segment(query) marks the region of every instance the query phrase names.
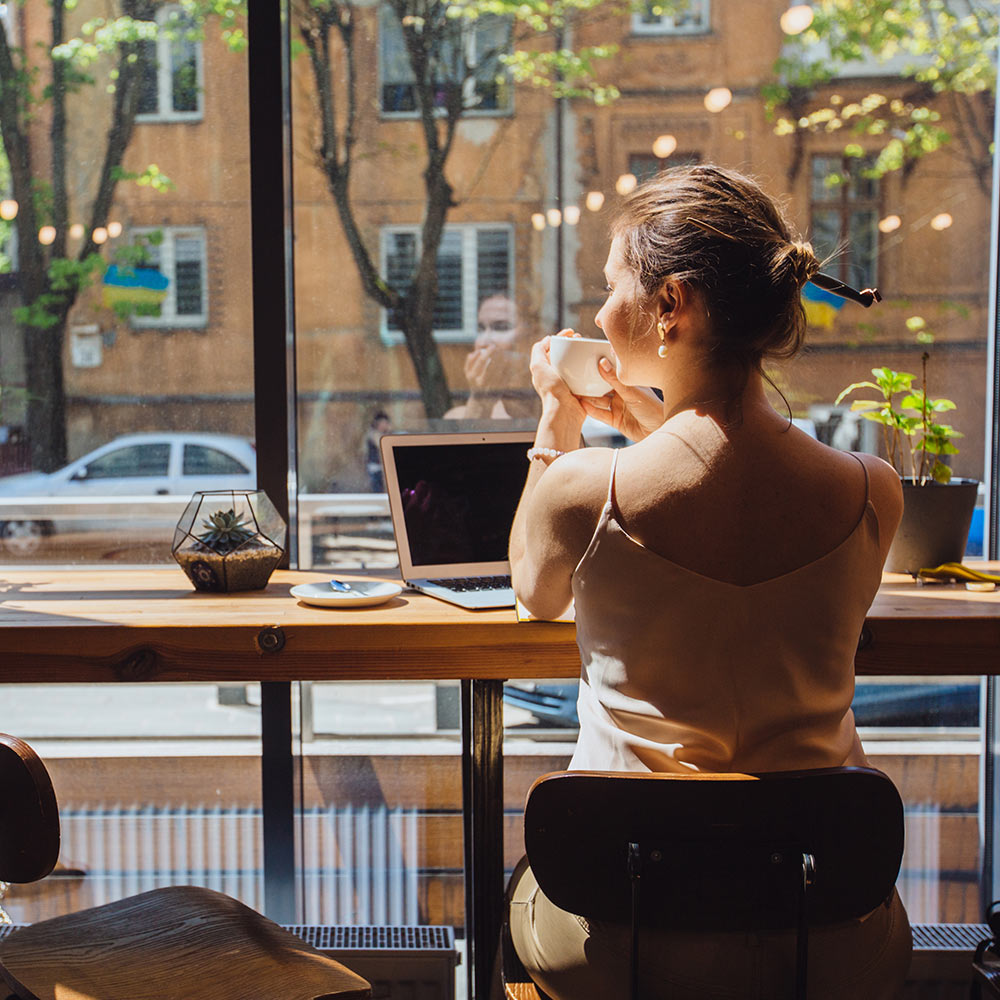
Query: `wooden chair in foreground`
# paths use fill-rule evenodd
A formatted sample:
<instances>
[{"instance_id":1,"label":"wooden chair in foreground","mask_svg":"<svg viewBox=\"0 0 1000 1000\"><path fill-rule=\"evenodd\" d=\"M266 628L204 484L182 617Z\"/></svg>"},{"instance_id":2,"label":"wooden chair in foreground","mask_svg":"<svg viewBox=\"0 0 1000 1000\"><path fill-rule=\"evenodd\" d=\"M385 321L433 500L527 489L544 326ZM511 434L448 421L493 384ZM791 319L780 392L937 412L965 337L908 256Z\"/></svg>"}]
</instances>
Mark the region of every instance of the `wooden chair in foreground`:
<instances>
[{"instance_id":1,"label":"wooden chair in foreground","mask_svg":"<svg viewBox=\"0 0 1000 1000\"><path fill-rule=\"evenodd\" d=\"M587 918L631 925L630 984L622 983L621 996L639 997L639 927L710 931L796 930L795 975L786 995L806 998L809 929L862 916L883 903L895 887L903 850L903 806L889 777L873 769L852 767L762 774L685 775L560 772L541 776L529 791L524 818L525 852L540 889L560 908ZM533 1000L546 995L534 986L515 956L506 923L501 948L504 984L508 1000Z\"/></svg>"},{"instance_id":2,"label":"wooden chair in foreground","mask_svg":"<svg viewBox=\"0 0 1000 1000\"><path fill-rule=\"evenodd\" d=\"M0 940L0 996L31 1000L276 1000L359 1000L372 994L368 982L253 910L227 896L200 887L176 886L157 889L117 902L29 925ZM25 884L45 877L55 867L59 850L59 820L55 795L46 769L30 746L17 738L0 734L0 881Z\"/></svg>"}]
</instances>

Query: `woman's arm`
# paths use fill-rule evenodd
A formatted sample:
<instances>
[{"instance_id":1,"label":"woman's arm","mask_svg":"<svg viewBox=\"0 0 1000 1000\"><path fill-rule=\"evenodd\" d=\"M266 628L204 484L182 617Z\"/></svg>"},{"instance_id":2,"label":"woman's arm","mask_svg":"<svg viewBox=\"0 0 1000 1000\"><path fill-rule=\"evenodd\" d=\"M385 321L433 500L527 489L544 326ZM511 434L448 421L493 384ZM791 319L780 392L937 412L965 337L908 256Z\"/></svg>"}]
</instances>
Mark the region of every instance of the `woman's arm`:
<instances>
[{"instance_id":1,"label":"woman's arm","mask_svg":"<svg viewBox=\"0 0 1000 1000\"><path fill-rule=\"evenodd\" d=\"M579 450L584 409L549 363L547 337L533 347L531 361L532 381L542 401L542 413L536 433L535 449L543 449L529 463L528 474L512 527L509 553L515 593L532 614L542 618L558 617L572 600L571 575L591 536L600 504L593 506L596 453L605 449Z\"/></svg>"}]
</instances>

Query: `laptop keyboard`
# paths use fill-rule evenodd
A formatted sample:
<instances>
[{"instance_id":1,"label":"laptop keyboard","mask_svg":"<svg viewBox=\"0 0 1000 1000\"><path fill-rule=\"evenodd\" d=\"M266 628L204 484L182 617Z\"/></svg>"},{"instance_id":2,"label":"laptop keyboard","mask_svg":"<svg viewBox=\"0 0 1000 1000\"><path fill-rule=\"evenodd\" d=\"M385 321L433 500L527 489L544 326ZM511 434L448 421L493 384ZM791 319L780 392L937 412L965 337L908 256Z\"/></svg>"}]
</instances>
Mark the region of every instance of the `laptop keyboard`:
<instances>
[{"instance_id":1,"label":"laptop keyboard","mask_svg":"<svg viewBox=\"0 0 1000 1000\"><path fill-rule=\"evenodd\" d=\"M508 574L495 576L434 579L433 583L449 590L461 592L488 591L511 588L511 578Z\"/></svg>"}]
</instances>

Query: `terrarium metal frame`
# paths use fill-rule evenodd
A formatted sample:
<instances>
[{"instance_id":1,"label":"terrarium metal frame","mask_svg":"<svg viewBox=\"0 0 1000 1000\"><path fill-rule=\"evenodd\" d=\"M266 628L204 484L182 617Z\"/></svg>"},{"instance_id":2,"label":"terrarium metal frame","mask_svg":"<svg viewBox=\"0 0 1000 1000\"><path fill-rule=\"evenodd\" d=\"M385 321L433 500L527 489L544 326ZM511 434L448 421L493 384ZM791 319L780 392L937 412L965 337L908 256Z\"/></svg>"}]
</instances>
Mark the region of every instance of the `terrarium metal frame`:
<instances>
[{"instance_id":1,"label":"terrarium metal frame","mask_svg":"<svg viewBox=\"0 0 1000 1000\"><path fill-rule=\"evenodd\" d=\"M197 591L230 592L263 589L284 555L287 525L266 493L261 490L196 491L176 524L171 553Z\"/></svg>"}]
</instances>

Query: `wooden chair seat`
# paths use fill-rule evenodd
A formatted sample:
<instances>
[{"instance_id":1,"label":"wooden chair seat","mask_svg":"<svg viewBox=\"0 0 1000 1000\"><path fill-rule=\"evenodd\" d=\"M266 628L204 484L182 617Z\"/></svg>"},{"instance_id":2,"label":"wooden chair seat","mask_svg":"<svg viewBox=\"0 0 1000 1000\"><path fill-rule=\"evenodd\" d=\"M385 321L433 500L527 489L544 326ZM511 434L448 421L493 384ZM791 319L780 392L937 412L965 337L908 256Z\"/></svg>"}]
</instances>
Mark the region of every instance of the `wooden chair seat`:
<instances>
[{"instance_id":1,"label":"wooden chair seat","mask_svg":"<svg viewBox=\"0 0 1000 1000\"><path fill-rule=\"evenodd\" d=\"M353 1000L369 996L368 982L239 901L202 887L178 886L158 889L112 903L27 926L8 936L0 945L0 971L18 996L43 1000L94 998L98 1000L219 1000L223 998L280 998L284 1000Z\"/></svg>"},{"instance_id":2,"label":"wooden chair seat","mask_svg":"<svg viewBox=\"0 0 1000 1000\"><path fill-rule=\"evenodd\" d=\"M233 898L202 887L172 886L23 927L0 941L0 980L20 1000L362 1000L372 994L368 982L272 921ZM27 743L0 733L0 880L25 883L45 876L57 861L59 840L58 811L48 772Z\"/></svg>"}]
</instances>

